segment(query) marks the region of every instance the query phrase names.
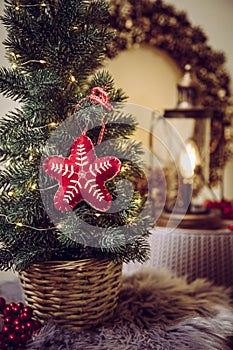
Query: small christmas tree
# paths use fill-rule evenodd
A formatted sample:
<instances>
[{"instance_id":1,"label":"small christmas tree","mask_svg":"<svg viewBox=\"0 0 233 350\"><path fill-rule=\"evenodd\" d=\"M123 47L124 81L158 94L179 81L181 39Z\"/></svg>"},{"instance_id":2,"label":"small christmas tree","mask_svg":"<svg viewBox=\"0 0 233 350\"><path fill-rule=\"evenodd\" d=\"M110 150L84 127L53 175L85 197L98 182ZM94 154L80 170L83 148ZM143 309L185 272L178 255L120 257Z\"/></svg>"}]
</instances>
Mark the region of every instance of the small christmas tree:
<instances>
[{"instance_id":1,"label":"small christmas tree","mask_svg":"<svg viewBox=\"0 0 233 350\"><path fill-rule=\"evenodd\" d=\"M146 196L137 189L137 182L144 176L141 158L141 146L129 138L137 126L133 117L122 112L120 103L125 100L125 95L120 89L116 89L112 77L105 71L100 71L108 46L114 38L109 26L109 18L108 5L102 0L5 0L5 11L2 20L8 32L8 36L4 43L11 68L0 69L0 90L3 95L19 102L21 107L8 113L0 122L0 156L5 168L0 175L0 269L8 269L13 267L17 270L24 270L33 263L51 260L77 260L91 257L115 259L126 262L131 260L144 261L148 255L148 217L145 213ZM68 199L67 188L73 184L73 188ZM99 190L103 196L102 205L98 199ZM84 158L88 160L84 170ZM100 175L96 174L101 167ZM92 188L90 184L97 186ZM93 178L88 177L91 173Z\"/></svg>"}]
</instances>

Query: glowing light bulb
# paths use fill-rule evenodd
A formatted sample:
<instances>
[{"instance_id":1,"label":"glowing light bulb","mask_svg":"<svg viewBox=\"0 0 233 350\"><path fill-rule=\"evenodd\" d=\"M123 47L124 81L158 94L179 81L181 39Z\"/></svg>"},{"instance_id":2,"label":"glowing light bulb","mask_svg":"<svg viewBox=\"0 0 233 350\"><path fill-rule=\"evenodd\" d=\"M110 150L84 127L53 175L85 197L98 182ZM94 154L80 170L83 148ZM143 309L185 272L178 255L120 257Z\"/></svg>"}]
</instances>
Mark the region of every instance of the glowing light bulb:
<instances>
[{"instance_id":1,"label":"glowing light bulb","mask_svg":"<svg viewBox=\"0 0 233 350\"><path fill-rule=\"evenodd\" d=\"M72 74L70 78L71 82L76 82L76 79Z\"/></svg>"},{"instance_id":2,"label":"glowing light bulb","mask_svg":"<svg viewBox=\"0 0 233 350\"><path fill-rule=\"evenodd\" d=\"M23 227L23 224L20 222L14 224L19 227Z\"/></svg>"},{"instance_id":3,"label":"glowing light bulb","mask_svg":"<svg viewBox=\"0 0 233 350\"><path fill-rule=\"evenodd\" d=\"M37 184L35 183L33 184L31 184L30 187L31 190L36 190L37 188Z\"/></svg>"},{"instance_id":4,"label":"glowing light bulb","mask_svg":"<svg viewBox=\"0 0 233 350\"><path fill-rule=\"evenodd\" d=\"M14 58L16 58L16 56L14 52L10 52L10 55Z\"/></svg>"},{"instance_id":5,"label":"glowing light bulb","mask_svg":"<svg viewBox=\"0 0 233 350\"><path fill-rule=\"evenodd\" d=\"M48 124L50 125L49 126L52 128L56 127L58 124L59 123L52 122Z\"/></svg>"},{"instance_id":6,"label":"glowing light bulb","mask_svg":"<svg viewBox=\"0 0 233 350\"><path fill-rule=\"evenodd\" d=\"M13 197L15 194L15 192L13 191L9 191L8 194L8 196Z\"/></svg>"},{"instance_id":7,"label":"glowing light bulb","mask_svg":"<svg viewBox=\"0 0 233 350\"><path fill-rule=\"evenodd\" d=\"M126 164L126 166L124 165L122 165L121 170L121 174L122 174L126 173L128 168Z\"/></svg>"},{"instance_id":8,"label":"glowing light bulb","mask_svg":"<svg viewBox=\"0 0 233 350\"><path fill-rule=\"evenodd\" d=\"M131 224L129 223L133 222L133 218L127 218L126 220L126 224Z\"/></svg>"},{"instance_id":9,"label":"glowing light bulb","mask_svg":"<svg viewBox=\"0 0 233 350\"><path fill-rule=\"evenodd\" d=\"M135 202L135 204L140 205L142 202L142 200L140 199L136 199Z\"/></svg>"},{"instance_id":10,"label":"glowing light bulb","mask_svg":"<svg viewBox=\"0 0 233 350\"><path fill-rule=\"evenodd\" d=\"M30 154L29 159L29 161L32 161L34 157L33 158L33 154Z\"/></svg>"}]
</instances>

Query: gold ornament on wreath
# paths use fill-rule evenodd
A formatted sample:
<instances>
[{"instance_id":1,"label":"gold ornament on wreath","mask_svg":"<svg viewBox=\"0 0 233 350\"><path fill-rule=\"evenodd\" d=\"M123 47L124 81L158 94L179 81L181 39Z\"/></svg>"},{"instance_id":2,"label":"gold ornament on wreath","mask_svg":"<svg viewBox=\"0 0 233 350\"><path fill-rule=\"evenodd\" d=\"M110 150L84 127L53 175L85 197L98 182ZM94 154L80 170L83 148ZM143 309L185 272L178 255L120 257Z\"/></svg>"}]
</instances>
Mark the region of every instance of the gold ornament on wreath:
<instances>
[{"instance_id":1,"label":"gold ornament on wreath","mask_svg":"<svg viewBox=\"0 0 233 350\"><path fill-rule=\"evenodd\" d=\"M110 0L111 18L111 26L116 32L116 37L112 44L108 48L107 54L109 58L114 58L120 52L144 44L166 51L169 56L174 59L178 66L183 70L186 64L190 64L195 72L200 86L202 97L202 105L205 107L210 107L214 108L214 116L211 127L210 168L210 184L214 185L222 180L222 170L227 161L233 156L233 128L232 121L233 113L232 108L233 102L231 97L230 84L230 77L224 65L226 60L223 52L213 50L208 43L208 38L200 27L192 25L184 11L177 11L174 6L166 4L161 0L152 1L148 0L134 1L136 0Z\"/></svg>"}]
</instances>

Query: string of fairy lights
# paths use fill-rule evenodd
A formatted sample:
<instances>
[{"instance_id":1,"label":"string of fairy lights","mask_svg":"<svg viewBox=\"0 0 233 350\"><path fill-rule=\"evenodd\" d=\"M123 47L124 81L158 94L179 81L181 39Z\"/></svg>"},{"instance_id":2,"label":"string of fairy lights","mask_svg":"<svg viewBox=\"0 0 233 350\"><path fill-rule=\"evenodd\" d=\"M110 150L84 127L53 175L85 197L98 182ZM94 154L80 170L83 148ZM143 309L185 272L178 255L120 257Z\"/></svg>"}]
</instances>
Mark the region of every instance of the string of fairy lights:
<instances>
[{"instance_id":1,"label":"string of fairy lights","mask_svg":"<svg viewBox=\"0 0 233 350\"><path fill-rule=\"evenodd\" d=\"M55 229L61 229L62 227L62 225L60 224L57 225L52 227L46 228L39 228L24 224L21 222L11 222L8 218L8 216L4 214L0 214L0 217L4 217L9 224L14 225L17 227L23 228L27 228L32 229L36 231L47 231Z\"/></svg>"},{"instance_id":2,"label":"string of fairy lights","mask_svg":"<svg viewBox=\"0 0 233 350\"><path fill-rule=\"evenodd\" d=\"M9 55L11 55L15 61L12 64L12 69L17 69L19 66L22 67L29 64L34 63L38 63L42 65L47 65L48 63L45 59L33 60L29 60L25 62L18 64L17 60L20 58L20 55L13 52L10 52ZM14 6L15 11L17 12L21 10L23 8L31 8L35 7L46 8L48 5L43 1L35 4L22 4L19 2L17 2ZM74 75L71 72L69 79L69 80L71 83L75 83L77 81ZM72 26L71 30L74 30L79 29L78 25L77 25ZM49 6L51 7L51 6L55 7L55 6L50 4Z\"/></svg>"},{"instance_id":3,"label":"string of fairy lights","mask_svg":"<svg viewBox=\"0 0 233 350\"><path fill-rule=\"evenodd\" d=\"M47 7L47 5L43 0L42 2L34 4L24 4L24 5L19 2L16 2L15 6L15 10L18 11L22 8L33 7Z\"/></svg>"},{"instance_id":4,"label":"string of fairy lights","mask_svg":"<svg viewBox=\"0 0 233 350\"><path fill-rule=\"evenodd\" d=\"M38 63L44 66L49 64L44 58L39 59L35 59L29 60L25 62L19 62L20 58L20 55L14 52L10 52L8 53L12 60L11 67L14 71L32 63ZM19 221L15 222L10 220L7 215L0 213L0 217L4 218L9 224L13 225L17 228L26 228L41 232L49 231L54 230L59 230L64 226L60 223L54 226L49 227L45 228L41 228L25 224ZM24 8L32 8L39 7L45 9L48 5L44 1L33 4L21 4L18 0L14 6L15 11L18 12ZM27 189L31 191L46 191L50 189L54 188L58 186L58 184L45 188L38 188L37 183L27 183ZM51 122L45 125L34 127L33 130L38 129L42 129L46 128L55 129L58 127L59 123ZM15 190L10 190L7 194L9 197L16 198L19 193ZM69 77L69 83L75 83L77 78L71 73ZM28 160L30 162L32 162L35 156L31 151ZM69 29L74 30L80 29L79 27L74 25ZM6 169L11 163L11 160L8 160L5 164ZM121 172L122 174L128 170L122 166ZM99 213L95 213L94 216L99 217L100 215ZM53 6L50 3L49 6Z\"/></svg>"},{"instance_id":5,"label":"string of fairy lights","mask_svg":"<svg viewBox=\"0 0 233 350\"><path fill-rule=\"evenodd\" d=\"M10 221L7 215L0 213L0 217L4 217L9 224L14 225L18 228L27 228L42 232L45 231L57 229L61 229L63 225L59 224L51 227L45 228L40 228L25 224L21 222L14 222ZM33 63L38 63L42 65L46 65L47 61L43 59L35 60L29 60L22 63L18 63L19 58L20 60L20 55L13 52L8 53L14 61L11 65L11 69L15 70L26 65ZM28 8L39 7L44 8L48 5L43 1L35 4L22 4L18 2L14 5L14 9L17 13L23 8ZM45 191L53 188L58 186L58 184L45 188L38 189L36 183L31 183L27 186L28 190L35 191L35 190L40 191ZM39 129L48 128L53 129L57 127L60 123L51 122L46 125L40 126L32 129ZM8 192L8 197L16 197L18 191L12 190ZM28 159L30 163L34 158L34 154L31 152ZM75 77L71 73L70 78L71 83L76 81ZM6 168L9 165L10 161L5 163Z\"/></svg>"}]
</instances>

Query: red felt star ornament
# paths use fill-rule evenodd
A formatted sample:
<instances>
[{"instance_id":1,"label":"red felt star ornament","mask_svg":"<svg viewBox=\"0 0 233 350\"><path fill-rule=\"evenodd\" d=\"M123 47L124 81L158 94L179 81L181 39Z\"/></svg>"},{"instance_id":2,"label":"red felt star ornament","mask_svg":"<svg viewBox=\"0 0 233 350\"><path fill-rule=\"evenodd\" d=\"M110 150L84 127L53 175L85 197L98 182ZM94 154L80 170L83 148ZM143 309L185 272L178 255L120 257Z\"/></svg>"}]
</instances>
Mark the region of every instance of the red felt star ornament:
<instances>
[{"instance_id":1,"label":"red felt star ornament","mask_svg":"<svg viewBox=\"0 0 233 350\"><path fill-rule=\"evenodd\" d=\"M54 204L57 209L63 212L72 210L82 199L94 208L99 211L106 212L111 206L112 198L105 185L106 182L116 176L121 171L121 163L118 158L111 156L106 156L101 158L97 158L94 146L90 138L88 138L85 134L76 139L72 146L69 158L65 158L57 156L51 156L46 158L43 163L43 169L48 175L56 179L59 183L59 187L54 198Z\"/></svg>"}]
</instances>

